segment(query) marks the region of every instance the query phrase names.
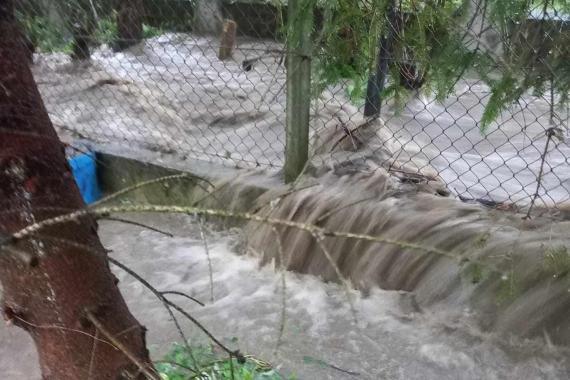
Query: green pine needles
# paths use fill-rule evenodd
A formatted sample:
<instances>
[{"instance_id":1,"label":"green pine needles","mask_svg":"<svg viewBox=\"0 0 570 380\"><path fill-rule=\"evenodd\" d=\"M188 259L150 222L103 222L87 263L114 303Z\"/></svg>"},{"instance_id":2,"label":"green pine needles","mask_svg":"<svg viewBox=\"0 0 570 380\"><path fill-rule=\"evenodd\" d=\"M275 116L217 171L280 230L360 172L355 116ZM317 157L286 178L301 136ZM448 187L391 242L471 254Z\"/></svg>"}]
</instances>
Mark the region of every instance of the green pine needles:
<instances>
[{"instance_id":1,"label":"green pine needles","mask_svg":"<svg viewBox=\"0 0 570 380\"><path fill-rule=\"evenodd\" d=\"M363 102L369 76L375 69L379 36L394 34L388 69L388 82L382 96L405 100L409 90L421 90L435 95L440 101L452 94L458 81L465 76L481 80L489 86L491 92L480 125L483 131L505 110L527 93L542 97L560 107L568 104L570 84L570 0L363 0L332 0L317 2L322 18L322 27L317 28L314 50L315 60L315 94L319 94L328 86L346 82L348 96L357 104ZM499 41L490 47L485 38L491 34Z\"/></svg>"}]
</instances>

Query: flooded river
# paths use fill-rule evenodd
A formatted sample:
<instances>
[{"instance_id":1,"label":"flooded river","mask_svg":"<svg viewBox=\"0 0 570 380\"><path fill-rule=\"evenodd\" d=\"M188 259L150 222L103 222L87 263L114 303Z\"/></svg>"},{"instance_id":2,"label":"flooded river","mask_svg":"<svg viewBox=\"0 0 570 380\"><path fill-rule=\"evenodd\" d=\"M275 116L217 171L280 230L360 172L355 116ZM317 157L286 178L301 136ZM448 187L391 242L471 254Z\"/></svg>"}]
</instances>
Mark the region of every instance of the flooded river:
<instances>
[{"instance_id":1,"label":"flooded river","mask_svg":"<svg viewBox=\"0 0 570 380\"><path fill-rule=\"evenodd\" d=\"M283 281L282 273L269 266L260 269L256 258L235 254L242 250L238 231L213 232L206 229L209 256L205 249L198 225L191 217L160 215L130 215L129 217L173 233L173 238L152 231L114 222L103 222L100 231L104 243L113 257L130 266L160 290L182 291L203 301L207 306L203 307L184 299L175 299L224 342L272 363L284 376L295 375L297 379L428 379L568 379L570 375L570 356L567 350L550 346L538 341L503 340L480 332L472 326L469 313L462 310L421 310L411 294L375 289L364 295L352 291L349 298L346 289L334 283L324 283L314 276L286 273ZM148 340L151 353L156 360L166 351L171 343L180 339L165 310L142 285L117 268L113 268L120 280L122 290L134 314L149 329ZM0 371L6 379L40 379L31 340L18 329L1 326L0 331ZM185 331L195 343L208 341L202 332L188 324L183 324ZM213 293L209 273L210 265L212 269ZM281 340L279 331L285 323Z\"/></svg>"}]
</instances>

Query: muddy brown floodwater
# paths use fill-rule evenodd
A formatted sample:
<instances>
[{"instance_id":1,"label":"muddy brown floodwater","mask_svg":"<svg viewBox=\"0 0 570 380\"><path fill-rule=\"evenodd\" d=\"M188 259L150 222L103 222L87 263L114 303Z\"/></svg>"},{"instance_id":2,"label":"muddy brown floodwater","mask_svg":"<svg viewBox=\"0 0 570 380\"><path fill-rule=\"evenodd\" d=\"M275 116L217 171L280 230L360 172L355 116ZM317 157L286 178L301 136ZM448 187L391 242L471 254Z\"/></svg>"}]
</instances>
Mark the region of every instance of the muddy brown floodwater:
<instances>
[{"instance_id":1,"label":"muddy brown floodwater","mask_svg":"<svg viewBox=\"0 0 570 380\"><path fill-rule=\"evenodd\" d=\"M285 130L285 71L278 56L270 55L256 64L250 71L243 71L242 61L259 55L261 51L281 49L281 45L273 41L239 38L233 59L221 62L216 56L219 42L214 38L178 33L167 33L147 40L125 52L115 53L105 46L95 50L90 65L74 65L65 54L37 54L33 72L51 117L59 133L103 143L174 154L178 158L201 159L232 166L281 168L284 162ZM528 204L535 191L548 129L554 126L566 130L569 111L556 109L560 122L551 125L549 102L543 98L525 94L516 105L504 112L483 134L480 129L480 120L491 94L489 88L475 78L460 80L452 94L441 103L432 95L411 96L400 111L391 104L383 108L382 117L386 127L360 139L367 144L359 151L328 152L316 162L338 163L365 157L381 163L394 157L422 168L432 167L448 185L450 191L468 198L484 198ZM324 92L311 109L311 134L313 138L331 130L342 136L339 120L351 129L362 123L362 110L345 97L345 87L341 84ZM570 145L563 139L552 143L546 161L538 205L558 204L570 201ZM386 146L391 146L392 153L385 155Z\"/></svg>"},{"instance_id":2,"label":"muddy brown floodwater","mask_svg":"<svg viewBox=\"0 0 570 380\"><path fill-rule=\"evenodd\" d=\"M295 374L298 379L387 379L391 380L492 379L568 379L570 375L570 356L568 350L547 346L538 341L511 340L506 342L491 334L483 334L474 327L468 314L448 313L442 310L420 310L409 295L401 292L373 289L364 297L354 291L352 296L357 318L351 313L345 289L334 283L325 283L312 275L285 274L285 328L283 337L277 351L276 346L283 308L283 291L281 274L269 266L260 268L257 259L239 254L240 230L207 233L213 270L214 302L210 301L210 284L207 257L196 221L186 216L158 215L125 215L175 234L174 239L129 225L106 222L101 223L100 236L113 257L133 268L160 290L183 291L205 302L207 306L201 307L183 299L177 300L219 338L232 346L234 336L241 351L271 362L285 375ZM156 360L179 338L165 310L143 286L115 267L124 295L133 313L148 329L148 345ZM0 373L7 379L39 380L40 376L31 340L19 329L2 326L0 330ZM184 322L184 329L195 342L207 342L207 338L194 327ZM352 376L345 371L359 373Z\"/></svg>"}]
</instances>

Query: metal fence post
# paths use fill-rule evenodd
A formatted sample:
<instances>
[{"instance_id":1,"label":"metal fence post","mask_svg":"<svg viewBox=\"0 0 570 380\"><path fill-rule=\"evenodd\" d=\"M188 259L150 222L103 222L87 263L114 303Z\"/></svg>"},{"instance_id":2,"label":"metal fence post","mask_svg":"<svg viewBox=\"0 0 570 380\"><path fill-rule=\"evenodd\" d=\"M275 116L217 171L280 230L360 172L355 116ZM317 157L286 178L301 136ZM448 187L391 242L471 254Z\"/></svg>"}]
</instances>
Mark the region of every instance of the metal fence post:
<instances>
[{"instance_id":1,"label":"metal fence post","mask_svg":"<svg viewBox=\"0 0 570 380\"><path fill-rule=\"evenodd\" d=\"M309 127L311 96L311 35L313 24L313 9L311 0L288 0L287 67L287 95L286 118L286 139L284 175L286 183L293 182L303 170L308 160L309 140Z\"/></svg>"}]
</instances>

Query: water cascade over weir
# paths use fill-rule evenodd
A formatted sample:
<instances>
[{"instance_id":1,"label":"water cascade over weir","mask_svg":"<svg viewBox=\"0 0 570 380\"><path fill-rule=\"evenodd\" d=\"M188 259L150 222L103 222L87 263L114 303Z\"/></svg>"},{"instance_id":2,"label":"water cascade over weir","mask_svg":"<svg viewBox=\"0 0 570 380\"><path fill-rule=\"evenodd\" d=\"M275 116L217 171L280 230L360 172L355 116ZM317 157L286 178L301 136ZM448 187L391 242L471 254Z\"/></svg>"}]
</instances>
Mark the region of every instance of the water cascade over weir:
<instances>
[{"instance_id":1,"label":"water cascade over weir","mask_svg":"<svg viewBox=\"0 0 570 380\"><path fill-rule=\"evenodd\" d=\"M481 330L522 337L539 337L560 345L570 345L570 230L570 222L543 217L524 220L523 215L487 208L481 205L466 203L441 195L440 184L419 184L396 178L380 168L368 173L327 173L314 180L309 186L299 185L296 191L268 192L258 199L259 213L274 218L316 225L330 231L368 235L393 241L391 243L340 237L324 237L323 244L343 276L353 286L365 292L373 287L410 292L421 308L444 310L473 319ZM262 263L280 265L281 252L286 269L316 275L327 281L340 281L336 271L311 233L290 227L276 227L283 248L280 252L275 230L272 226L252 222L248 227L248 251L260 256Z\"/></svg>"}]
</instances>

